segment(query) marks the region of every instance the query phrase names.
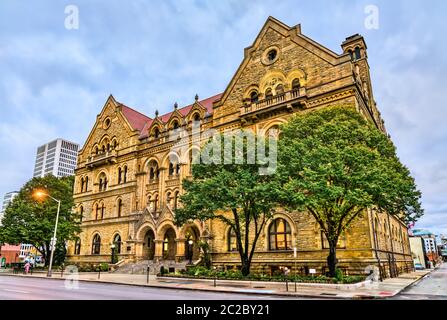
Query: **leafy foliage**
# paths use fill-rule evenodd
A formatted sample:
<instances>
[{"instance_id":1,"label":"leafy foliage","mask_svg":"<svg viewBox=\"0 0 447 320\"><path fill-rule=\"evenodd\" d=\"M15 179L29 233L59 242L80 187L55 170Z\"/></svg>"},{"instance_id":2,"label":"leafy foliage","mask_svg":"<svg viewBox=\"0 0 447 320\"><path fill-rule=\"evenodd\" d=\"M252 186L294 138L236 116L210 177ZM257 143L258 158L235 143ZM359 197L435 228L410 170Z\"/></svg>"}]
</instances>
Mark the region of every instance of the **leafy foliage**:
<instances>
[{"instance_id":1,"label":"leafy foliage","mask_svg":"<svg viewBox=\"0 0 447 320\"><path fill-rule=\"evenodd\" d=\"M395 147L385 134L377 129L357 112L349 107L332 107L296 116L282 127L282 136L279 142L279 155L278 174L283 184L281 202L290 209L310 212L319 224L329 242L330 250L328 261L331 276L335 276L336 259L335 252L339 236L346 228L368 208L375 209L397 216L405 222L416 221L423 213L420 202L421 193L417 189L408 169L398 160Z\"/></svg>"},{"instance_id":2,"label":"leafy foliage","mask_svg":"<svg viewBox=\"0 0 447 320\"><path fill-rule=\"evenodd\" d=\"M242 156L246 161L251 155L247 143L244 139L243 149L239 150L235 147L235 140L231 140L234 151L231 156L216 153L212 155L221 161L209 164L200 163L193 165L192 174L192 179L183 181L184 194L180 198L183 207L176 209L176 224L181 225L188 221L196 219L200 220L217 219L234 229L236 236L238 251L242 264L242 273L245 275L249 274L250 266L257 241L267 221L271 216L276 203L279 188L273 175L260 175L260 168L264 168L265 164L257 154L252 164L246 162L238 164L235 157ZM213 143L221 144L221 150L224 150L226 140L221 135L217 140L211 141L205 146L204 151ZM269 152L268 143L266 143L267 153ZM255 237L249 236L252 231ZM256 139L264 139L264 137L256 137Z\"/></svg>"},{"instance_id":3,"label":"leafy foliage","mask_svg":"<svg viewBox=\"0 0 447 320\"><path fill-rule=\"evenodd\" d=\"M33 191L44 189L46 193L61 201L60 213L57 234L57 242L55 254L55 265L64 262L66 250L65 247L66 240L73 240L76 234L80 232L79 221L79 216L72 211L74 205L73 198L73 191L74 177L69 177L57 178L51 175L40 178L34 178L26 183L22 188L17 196L7 208L3 217L0 229L0 242L20 244L18 243L27 243L32 245L37 248L44 258L46 265L49 263L50 251L50 242L53 235L57 211L57 202L48 197L39 202L33 198Z\"/></svg>"}]
</instances>

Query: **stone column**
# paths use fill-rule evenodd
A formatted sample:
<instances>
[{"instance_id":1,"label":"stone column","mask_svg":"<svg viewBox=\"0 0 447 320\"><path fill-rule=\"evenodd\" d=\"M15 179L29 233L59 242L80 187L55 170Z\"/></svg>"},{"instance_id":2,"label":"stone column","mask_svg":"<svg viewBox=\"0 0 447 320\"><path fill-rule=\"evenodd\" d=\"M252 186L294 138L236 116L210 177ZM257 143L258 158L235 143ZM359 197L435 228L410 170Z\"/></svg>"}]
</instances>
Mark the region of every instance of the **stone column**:
<instances>
[{"instance_id":1,"label":"stone column","mask_svg":"<svg viewBox=\"0 0 447 320\"><path fill-rule=\"evenodd\" d=\"M185 240L184 238L180 238L175 240L176 242L176 261L178 262L182 262L185 258Z\"/></svg>"},{"instance_id":2,"label":"stone column","mask_svg":"<svg viewBox=\"0 0 447 320\"><path fill-rule=\"evenodd\" d=\"M155 241L154 239L155 247L154 261L158 262L158 261L162 260L163 250L163 240L156 239Z\"/></svg>"}]
</instances>

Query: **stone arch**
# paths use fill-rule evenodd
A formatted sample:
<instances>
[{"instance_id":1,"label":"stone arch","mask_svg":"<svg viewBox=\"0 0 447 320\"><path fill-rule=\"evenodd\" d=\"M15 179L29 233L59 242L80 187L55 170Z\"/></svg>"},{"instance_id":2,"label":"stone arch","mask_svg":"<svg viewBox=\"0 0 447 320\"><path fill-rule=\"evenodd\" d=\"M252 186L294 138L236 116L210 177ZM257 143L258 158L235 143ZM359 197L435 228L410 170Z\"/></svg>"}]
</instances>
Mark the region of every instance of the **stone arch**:
<instances>
[{"instance_id":1,"label":"stone arch","mask_svg":"<svg viewBox=\"0 0 447 320\"><path fill-rule=\"evenodd\" d=\"M274 93L274 90L278 84L283 84L285 87L286 83L286 78L283 72L279 70L271 70L262 78L260 82L259 87L260 92L264 94L269 87Z\"/></svg>"},{"instance_id":2,"label":"stone arch","mask_svg":"<svg viewBox=\"0 0 447 320\"><path fill-rule=\"evenodd\" d=\"M259 91L259 86L255 84L251 84L245 91L243 97L244 101L250 101L251 99L251 94L254 90L255 91L258 93L259 96L260 89Z\"/></svg>"},{"instance_id":3,"label":"stone arch","mask_svg":"<svg viewBox=\"0 0 447 320\"><path fill-rule=\"evenodd\" d=\"M199 244L202 233L201 226L194 222L189 222L183 226L180 230L180 237L185 243L185 259L190 260L195 260L199 259L200 255L200 248Z\"/></svg>"},{"instance_id":4,"label":"stone arch","mask_svg":"<svg viewBox=\"0 0 447 320\"><path fill-rule=\"evenodd\" d=\"M145 222L139 229L137 233L137 239L141 244L141 256L146 260L153 260L155 255L155 243L156 235L155 231L156 229L154 225L150 222Z\"/></svg>"},{"instance_id":5,"label":"stone arch","mask_svg":"<svg viewBox=\"0 0 447 320\"><path fill-rule=\"evenodd\" d=\"M294 69L296 70L292 70L287 76L286 83L286 90L291 90L292 88L292 83L294 79L298 79L300 84L300 87L305 87L307 83L307 77L305 73L300 69Z\"/></svg>"},{"instance_id":6,"label":"stone arch","mask_svg":"<svg viewBox=\"0 0 447 320\"><path fill-rule=\"evenodd\" d=\"M175 238L178 238L179 233L177 228L170 219L164 219L159 225L157 229L156 236L157 239L163 239L163 237L168 228L172 228L175 232Z\"/></svg>"},{"instance_id":7,"label":"stone arch","mask_svg":"<svg viewBox=\"0 0 447 320\"><path fill-rule=\"evenodd\" d=\"M157 239L160 239L162 242L162 260L175 260L176 255L177 253L177 249L178 231L177 229L170 220L166 220L161 223L158 229L157 234Z\"/></svg>"},{"instance_id":8,"label":"stone arch","mask_svg":"<svg viewBox=\"0 0 447 320\"><path fill-rule=\"evenodd\" d=\"M267 122L262 125L262 126L260 125L258 126L257 131L258 134L262 134L266 135L269 129L270 129L273 127L277 126L279 127L288 122L284 119L282 119L278 118Z\"/></svg>"},{"instance_id":9,"label":"stone arch","mask_svg":"<svg viewBox=\"0 0 447 320\"><path fill-rule=\"evenodd\" d=\"M181 156L181 163L183 163L187 164L189 168L189 172L191 172L192 164L192 160L194 160L196 156L197 158L200 162L200 156L201 148L197 145L192 145L187 148L185 153L182 155Z\"/></svg>"}]
</instances>

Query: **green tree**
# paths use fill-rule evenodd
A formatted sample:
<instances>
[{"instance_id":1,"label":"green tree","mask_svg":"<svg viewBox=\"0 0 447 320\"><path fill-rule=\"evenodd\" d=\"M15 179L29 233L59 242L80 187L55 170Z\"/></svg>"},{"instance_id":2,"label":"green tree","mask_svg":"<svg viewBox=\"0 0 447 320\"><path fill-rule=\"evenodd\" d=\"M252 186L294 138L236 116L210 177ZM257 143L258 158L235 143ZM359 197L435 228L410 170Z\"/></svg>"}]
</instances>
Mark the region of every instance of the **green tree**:
<instances>
[{"instance_id":1,"label":"green tree","mask_svg":"<svg viewBox=\"0 0 447 320\"><path fill-rule=\"evenodd\" d=\"M241 138L243 147L236 142L238 135L234 136L232 140L224 139L223 135L207 143L201 153L203 159L203 154L210 154L216 161L210 164L200 163L193 165L192 174L192 179L185 179L183 183L184 193L180 198L183 207L177 209L175 215L176 224L181 225L188 221L196 219L201 220L218 219L235 231L237 247L241 262L241 273L246 276L250 273L250 268L257 241L274 209L277 197L278 187L273 175L267 175L261 174L266 165L265 159L255 152L252 138L257 142L261 141L259 137L255 137L246 132L240 135L247 134L248 139ZM223 152L225 145L229 140L233 150L237 150L228 155ZM266 143L266 156L271 151ZM237 164L242 157L243 163ZM254 157L254 161L249 161L250 157Z\"/></svg>"},{"instance_id":2,"label":"green tree","mask_svg":"<svg viewBox=\"0 0 447 320\"><path fill-rule=\"evenodd\" d=\"M54 264L59 264L63 262L65 257L65 243L69 240L73 240L76 234L80 232L80 216L72 211L74 206L73 197L73 191L74 177L69 177L57 178L51 175L48 175L42 178L34 178L26 183L22 188L17 196L7 208L3 217L0 229L0 241L7 243L27 243L33 245L42 255L45 260L45 264L48 265L50 256L50 242L53 235L57 211L57 202L47 197L38 201L33 196L34 190L43 190L56 199L60 200L61 204L57 234L57 241Z\"/></svg>"},{"instance_id":3,"label":"green tree","mask_svg":"<svg viewBox=\"0 0 447 320\"><path fill-rule=\"evenodd\" d=\"M336 248L340 234L349 227L352 222L363 214L368 207L397 216L405 222L416 221L423 213L420 201L421 196L409 171L399 160L394 146L387 136L352 108L340 106L312 112L296 116L283 126L278 151L279 156L278 175L283 184L281 199L282 204L292 210L308 212L315 218L329 243L329 254L327 260L330 276L335 276L337 263Z\"/></svg>"}]
</instances>

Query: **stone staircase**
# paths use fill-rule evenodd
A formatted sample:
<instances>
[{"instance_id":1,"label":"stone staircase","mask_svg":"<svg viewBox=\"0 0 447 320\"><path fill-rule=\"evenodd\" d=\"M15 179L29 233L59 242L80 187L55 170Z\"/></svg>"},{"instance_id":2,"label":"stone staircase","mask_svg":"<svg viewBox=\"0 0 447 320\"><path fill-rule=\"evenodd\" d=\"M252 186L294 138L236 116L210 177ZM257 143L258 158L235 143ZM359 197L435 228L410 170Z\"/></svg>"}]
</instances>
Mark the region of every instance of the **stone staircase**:
<instances>
[{"instance_id":1,"label":"stone staircase","mask_svg":"<svg viewBox=\"0 0 447 320\"><path fill-rule=\"evenodd\" d=\"M143 260L136 262L126 262L121 264L113 273L128 274L146 274L148 266L150 269L150 274L158 274L162 266L166 269L170 271L170 272L179 271L186 268L187 262L178 262L167 260L160 261L156 262L151 260Z\"/></svg>"}]
</instances>

